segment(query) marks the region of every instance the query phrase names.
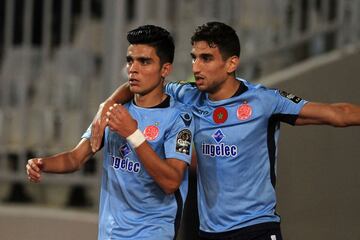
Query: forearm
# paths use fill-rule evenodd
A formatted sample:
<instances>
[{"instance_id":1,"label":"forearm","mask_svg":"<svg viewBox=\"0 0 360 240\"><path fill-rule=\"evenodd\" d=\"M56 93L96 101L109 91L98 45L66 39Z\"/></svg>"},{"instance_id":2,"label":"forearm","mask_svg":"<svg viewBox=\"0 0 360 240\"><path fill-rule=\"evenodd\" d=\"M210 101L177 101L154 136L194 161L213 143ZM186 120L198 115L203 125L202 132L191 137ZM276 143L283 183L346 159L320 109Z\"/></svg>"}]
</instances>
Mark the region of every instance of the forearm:
<instances>
[{"instance_id":1,"label":"forearm","mask_svg":"<svg viewBox=\"0 0 360 240\"><path fill-rule=\"evenodd\" d=\"M76 147L70 151L63 152L49 157L42 158L43 166L42 172L55 173L66 173L73 172L81 168L81 167L93 154L91 150L89 141L83 138Z\"/></svg>"},{"instance_id":2,"label":"forearm","mask_svg":"<svg viewBox=\"0 0 360 240\"><path fill-rule=\"evenodd\" d=\"M125 83L121 85L107 98L106 102L109 101L115 103L121 103L121 104L125 103L129 101L133 98L133 94L134 93L130 92L129 84L127 83Z\"/></svg>"},{"instance_id":3,"label":"forearm","mask_svg":"<svg viewBox=\"0 0 360 240\"><path fill-rule=\"evenodd\" d=\"M76 161L75 159L71 157L71 152L64 152L49 157L43 158L42 157L43 165L43 172L54 173L68 173L73 172L79 169L81 165L80 166L80 161Z\"/></svg>"},{"instance_id":4,"label":"forearm","mask_svg":"<svg viewBox=\"0 0 360 240\"><path fill-rule=\"evenodd\" d=\"M145 168L147 172L157 183L161 187L165 193L170 194L176 191L179 187L182 181L183 177L183 173L187 167L185 162L175 159L161 159L153 150L149 144L146 141L136 148L137 155Z\"/></svg>"},{"instance_id":5,"label":"forearm","mask_svg":"<svg viewBox=\"0 0 360 240\"><path fill-rule=\"evenodd\" d=\"M340 119L338 126L341 127L351 126L360 125L360 105L358 105L347 103L340 103L336 104L332 104L336 109L336 113Z\"/></svg>"},{"instance_id":6,"label":"forearm","mask_svg":"<svg viewBox=\"0 0 360 240\"><path fill-rule=\"evenodd\" d=\"M299 115L299 117L296 121L296 125L322 124L325 124L337 127L345 127L349 126L360 125L360 106L358 105L347 103L336 103L332 104L318 103L309 103L304 106Z\"/></svg>"}]
</instances>

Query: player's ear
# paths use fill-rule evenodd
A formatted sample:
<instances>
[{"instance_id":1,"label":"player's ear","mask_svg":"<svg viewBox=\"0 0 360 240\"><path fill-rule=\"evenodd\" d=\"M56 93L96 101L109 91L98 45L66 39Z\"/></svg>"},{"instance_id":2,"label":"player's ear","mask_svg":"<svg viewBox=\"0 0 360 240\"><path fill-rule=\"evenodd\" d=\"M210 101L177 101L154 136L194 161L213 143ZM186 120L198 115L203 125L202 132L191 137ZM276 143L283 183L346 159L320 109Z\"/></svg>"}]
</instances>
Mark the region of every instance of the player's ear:
<instances>
[{"instance_id":1,"label":"player's ear","mask_svg":"<svg viewBox=\"0 0 360 240\"><path fill-rule=\"evenodd\" d=\"M172 71L173 67L171 63L164 63L162 66L161 73L161 77L166 78Z\"/></svg>"},{"instance_id":2,"label":"player's ear","mask_svg":"<svg viewBox=\"0 0 360 240\"><path fill-rule=\"evenodd\" d=\"M236 55L229 57L226 61L226 68L228 73L232 73L235 72L238 67L240 63L240 58L237 56Z\"/></svg>"}]
</instances>

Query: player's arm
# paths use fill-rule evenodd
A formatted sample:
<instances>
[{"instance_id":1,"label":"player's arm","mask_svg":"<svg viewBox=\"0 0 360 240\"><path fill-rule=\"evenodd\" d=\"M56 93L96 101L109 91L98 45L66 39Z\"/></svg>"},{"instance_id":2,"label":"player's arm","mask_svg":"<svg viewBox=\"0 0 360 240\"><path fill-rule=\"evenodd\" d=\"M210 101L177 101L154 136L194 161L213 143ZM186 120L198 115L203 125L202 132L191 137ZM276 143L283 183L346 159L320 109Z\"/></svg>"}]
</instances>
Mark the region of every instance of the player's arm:
<instances>
[{"instance_id":1,"label":"player's arm","mask_svg":"<svg viewBox=\"0 0 360 240\"><path fill-rule=\"evenodd\" d=\"M141 145L135 148L137 155L145 168L147 172L157 183L161 187L165 193L170 194L176 191L179 187L183 179L184 172L187 168L187 164L183 161L174 158L162 159L156 154L146 140Z\"/></svg>"},{"instance_id":2,"label":"player's arm","mask_svg":"<svg viewBox=\"0 0 360 240\"><path fill-rule=\"evenodd\" d=\"M108 111L109 107L113 105L115 103L125 103L129 101L133 98L133 93L130 92L129 85L128 83L124 83L116 89L114 93L107 99L102 103L100 105L97 113L94 118L92 122L92 130L91 128L92 134L90 141L91 147L93 152L95 152L99 150L101 146L101 143L106 125L106 112Z\"/></svg>"},{"instance_id":3,"label":"player's arm","mask_svg":"<svg viewBox=\"0 0 360 240\"><path fill-rule=\"evenodd\" d=\"M63 152L52 156L41 158L37 158L29 159L26 168L27 173L29 180L33 182L37 182L41 181L41 172L56 173L66 173L73 172L79 169L93 154L90 145L90 141L86 139L82 139L75 148L69 151Z\"/></svg>"},{"instance_id":4,"label":"player's arm","mask_svg":"<svg viewBox=\"0 0 360 240\"><path fill-rule=\"evenodd\" d=\"M343 127L356 125L360 125L360 106L358 105L347 103L337 103L331 104L310 102L305 104L299 114L299 116L295 123L297 125L321 124L325 124L330 125L337 127Z\"/></svg>"},{"instance_id":5,"label":"player's arm","mask_svg":"<svg viewBox=\"0 0 360 240\"><path fill-rule=\"evenodd\" d=\"M182 181L184 172L188 165L183 161L173 158L164 159L160 158L145 139L144 137L138 128L137 122L122 105L115 104L114 106L110 108L107 114L108 119L106 119L111 130L126 138L130 144L134 147L137 155L150 176L155 180L165 193L170 194L177 190Z\"/></svg>"}]
</instances>

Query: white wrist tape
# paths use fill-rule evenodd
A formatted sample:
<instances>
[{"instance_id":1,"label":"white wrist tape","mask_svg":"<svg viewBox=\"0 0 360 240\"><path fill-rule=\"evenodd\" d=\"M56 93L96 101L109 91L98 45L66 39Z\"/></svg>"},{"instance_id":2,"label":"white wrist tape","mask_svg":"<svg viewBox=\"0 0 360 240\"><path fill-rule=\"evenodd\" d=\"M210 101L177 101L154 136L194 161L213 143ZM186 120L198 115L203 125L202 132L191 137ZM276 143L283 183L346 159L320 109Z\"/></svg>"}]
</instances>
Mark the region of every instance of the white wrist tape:
<instances>
[{"instance_id":1,"label":"white wrist tape","mask_svg":"<svg viewBox=\"0 0 360 240\"><path fill-rule=\"evenodd\" d=\"M133 148L137 148L139 146L146 140L144 136L140 130L138 129L126 138L127 140Z\"/></svg>"}]
</instances>

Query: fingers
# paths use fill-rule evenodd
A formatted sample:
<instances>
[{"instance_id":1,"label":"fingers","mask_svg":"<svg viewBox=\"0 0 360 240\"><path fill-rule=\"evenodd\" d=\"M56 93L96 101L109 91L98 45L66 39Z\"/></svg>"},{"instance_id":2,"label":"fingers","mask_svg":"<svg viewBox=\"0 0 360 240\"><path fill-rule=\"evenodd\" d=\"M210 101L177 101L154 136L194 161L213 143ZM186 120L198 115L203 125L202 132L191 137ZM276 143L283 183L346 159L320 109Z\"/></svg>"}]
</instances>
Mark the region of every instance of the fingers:
<instances>
[{"instance_id":1,"label":"fingers","mask_svg":"<svg viewBox=\"0 0 360 240\"><path fill-rule=\"evenodd\" d=\"M96 152L100 149L104 132L105 128L107 124L107 118L106 113L107 115L108 110L101 108L100 108L94 119L92 123L91 130L90 147L91 145L92 152Z\"/></svg>"},{"instance_id":2,"label":"fingers","mask_svg":"<svg viewBox=\"0 0 360 240\"><path fill-rule=\"evenodd\" d=\"M35 158L37 159L32 159L28 160L28 162L26 166L26 170L28 177L29 181L34 182L36 183L41 181L41 170L43 166L43 162L42 162L41 158Z\"/></svg>"}]
</instances>

